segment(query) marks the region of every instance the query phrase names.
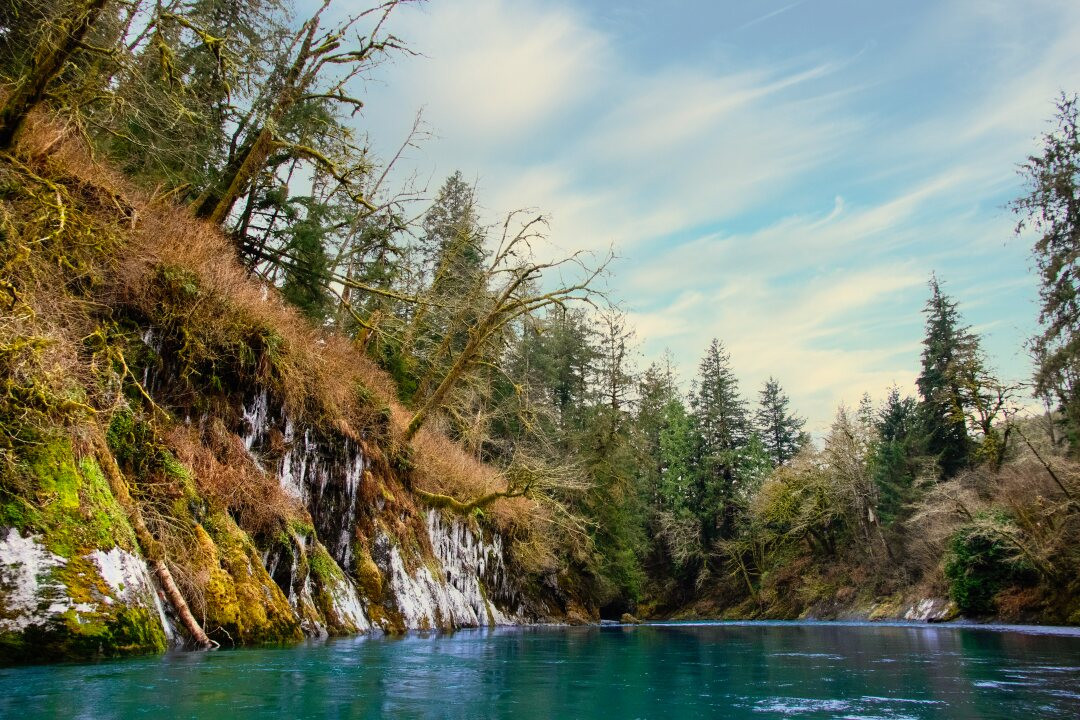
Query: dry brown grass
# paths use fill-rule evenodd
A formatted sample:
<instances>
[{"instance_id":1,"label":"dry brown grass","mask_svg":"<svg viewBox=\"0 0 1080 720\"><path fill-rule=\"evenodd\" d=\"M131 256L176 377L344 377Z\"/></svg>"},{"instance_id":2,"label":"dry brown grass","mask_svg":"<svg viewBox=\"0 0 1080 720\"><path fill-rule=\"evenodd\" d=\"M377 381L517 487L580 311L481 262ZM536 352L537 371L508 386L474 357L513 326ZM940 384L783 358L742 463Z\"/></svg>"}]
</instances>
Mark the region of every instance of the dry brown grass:
<instances>
[{"instance_id":1,"label":"dry brown grass","mask_svg":"<svg viewBox=\"0 0 1080 720\"><path fill-rule=\"evenodd\" d=\"M290 520L309 520L306 511L300 502L285 493L276 477L270 475L257 466L239 438L227 430L219 419L209 419L203 427L175 426L165 435L165 442L181 463L192 471L196 485L201 495L227 509L241 527L256 537L274 537L282 531Z\"/></svg>"}]
</instances>

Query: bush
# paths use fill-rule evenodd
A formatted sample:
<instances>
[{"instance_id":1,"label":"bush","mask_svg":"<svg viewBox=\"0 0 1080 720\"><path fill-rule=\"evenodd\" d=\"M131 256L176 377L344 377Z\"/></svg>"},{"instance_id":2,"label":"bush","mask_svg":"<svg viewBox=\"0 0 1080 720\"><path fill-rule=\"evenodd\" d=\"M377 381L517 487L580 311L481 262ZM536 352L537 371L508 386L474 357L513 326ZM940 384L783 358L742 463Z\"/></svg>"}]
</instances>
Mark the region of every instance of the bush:
<instances>
[{"instance_id":1,"label":"bush","mask_svg":"<svg viewBox=\"0 0 1080 720\"><path fill-rule=\"evenodd\" d=\"M950 595L962 612L969 613L985 613L994 611L994 598L1004 587L1027 581L1034 571L1006 538L1017 531L1010 518L1002 512L976 514L973 522L958 529L949 539L945 560L945 574L950 584Z\"/></svg>"}]
</instances>

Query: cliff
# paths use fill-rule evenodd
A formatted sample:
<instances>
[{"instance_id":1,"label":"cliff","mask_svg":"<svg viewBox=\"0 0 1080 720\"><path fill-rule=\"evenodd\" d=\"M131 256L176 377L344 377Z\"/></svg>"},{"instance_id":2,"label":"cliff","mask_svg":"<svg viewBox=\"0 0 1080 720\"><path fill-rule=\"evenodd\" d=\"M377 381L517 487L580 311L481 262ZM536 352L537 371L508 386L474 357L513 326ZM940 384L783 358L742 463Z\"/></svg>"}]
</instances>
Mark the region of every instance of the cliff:
<instances>
[{"instance_id":1,"label":"cliff","mask_svg":"<svg viewBox=\"0 0 1080 720\"><path fill-rule=\"evenodd\" d=\"M523 497L463 516L420 504L414 487L467 499L498 485L499 476L430 430L408 444L400 439L409 413L396 402L393 383L345 340L310 326L235 261L229 238L161 198L136 190L93 160L59 128L39 122L14 154L0 159L0 489L0 661L34 661L157 652L206 640L223 647L296 641L306 636L483 626L590 614L563 587L546 535L544 508Z\"/></svg>"}]
</instances>

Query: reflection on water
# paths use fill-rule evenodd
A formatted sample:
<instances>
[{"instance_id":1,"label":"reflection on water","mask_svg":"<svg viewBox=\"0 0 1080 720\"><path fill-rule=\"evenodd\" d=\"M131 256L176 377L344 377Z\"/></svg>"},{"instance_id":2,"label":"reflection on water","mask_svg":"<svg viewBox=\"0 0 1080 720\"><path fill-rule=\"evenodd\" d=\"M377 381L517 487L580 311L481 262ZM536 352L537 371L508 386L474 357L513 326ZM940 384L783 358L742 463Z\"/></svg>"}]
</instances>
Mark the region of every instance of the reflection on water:
<instances>
[{"instance_id":1,"label":"reflection on water","mask_svg":"<svg viewBox=\"0 0 1080 720\"><path fill-rule=\"evenodd\" d=\"M27 720L56 717L104 718L153 717L228 718L266 717L327 718L740 718L1080 718L1080 633L1038 634L947 626L793 623L740 623L736 624L674 624L634 627L540 628L464 631L449 635L347 639L290 648L175 655L104 663L0 670L0 717Z\"/></svg>"}]
</instances>

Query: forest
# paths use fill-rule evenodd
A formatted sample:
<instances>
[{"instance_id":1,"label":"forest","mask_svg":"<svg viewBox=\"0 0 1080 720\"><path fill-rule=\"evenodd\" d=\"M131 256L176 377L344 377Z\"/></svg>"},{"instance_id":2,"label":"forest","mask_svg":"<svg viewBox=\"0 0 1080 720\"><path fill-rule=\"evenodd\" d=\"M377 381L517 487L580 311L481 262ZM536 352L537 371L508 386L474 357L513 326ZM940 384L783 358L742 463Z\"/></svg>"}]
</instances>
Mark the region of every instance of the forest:
<instances>
[{"instance_id":1,"label":"forest","mask_svg":"<svg viewBox=\"0 0 1080 720\"><path fill-rule=\"evenodd\" d=\"M465 167L428 187L394 167L425 135L419 117L394 156L376 157L364 129L364 87L388 61L422 52L393 33L397 0L358 11L349 3L266 0L13 0L0 7L0 469L0 525L42 529L57 524L40 474L42 451L60 436L68 454L94 456L185 625L197 639L207 622L214 582L191 553L212 516L249 534L258 546L308 522L279 488L268 485L220 426L239 422L229 394L257 378L310 426L382 447L386 474L406 478L370 503L406 492L412 503L496 528L511 541L514 566L575 598L564 607L568 620L683 617L763 618L897 616L920 597L951 600L933 619L963 616L1080 624L1080 278L1080 100L1063 92L1034 155L1016 159L1026 192L1012 203L1019 237L1032 239L1041 303L1029 346L1035 376L1018 384L999 378L944 277L928 277L918 383L838 408L827 433L811 438L778 377L757 388L741 387L723 338L704 338L696 376L678 377L670 356L643 363L627 312L609 299L611 255L557 250L543 213L512 209L493 225L482 221L480 192ZM191 501L192 481L207 510L175 509ZM193 427L192 415L225 418Z\"/></svg>"}]
</instances>

